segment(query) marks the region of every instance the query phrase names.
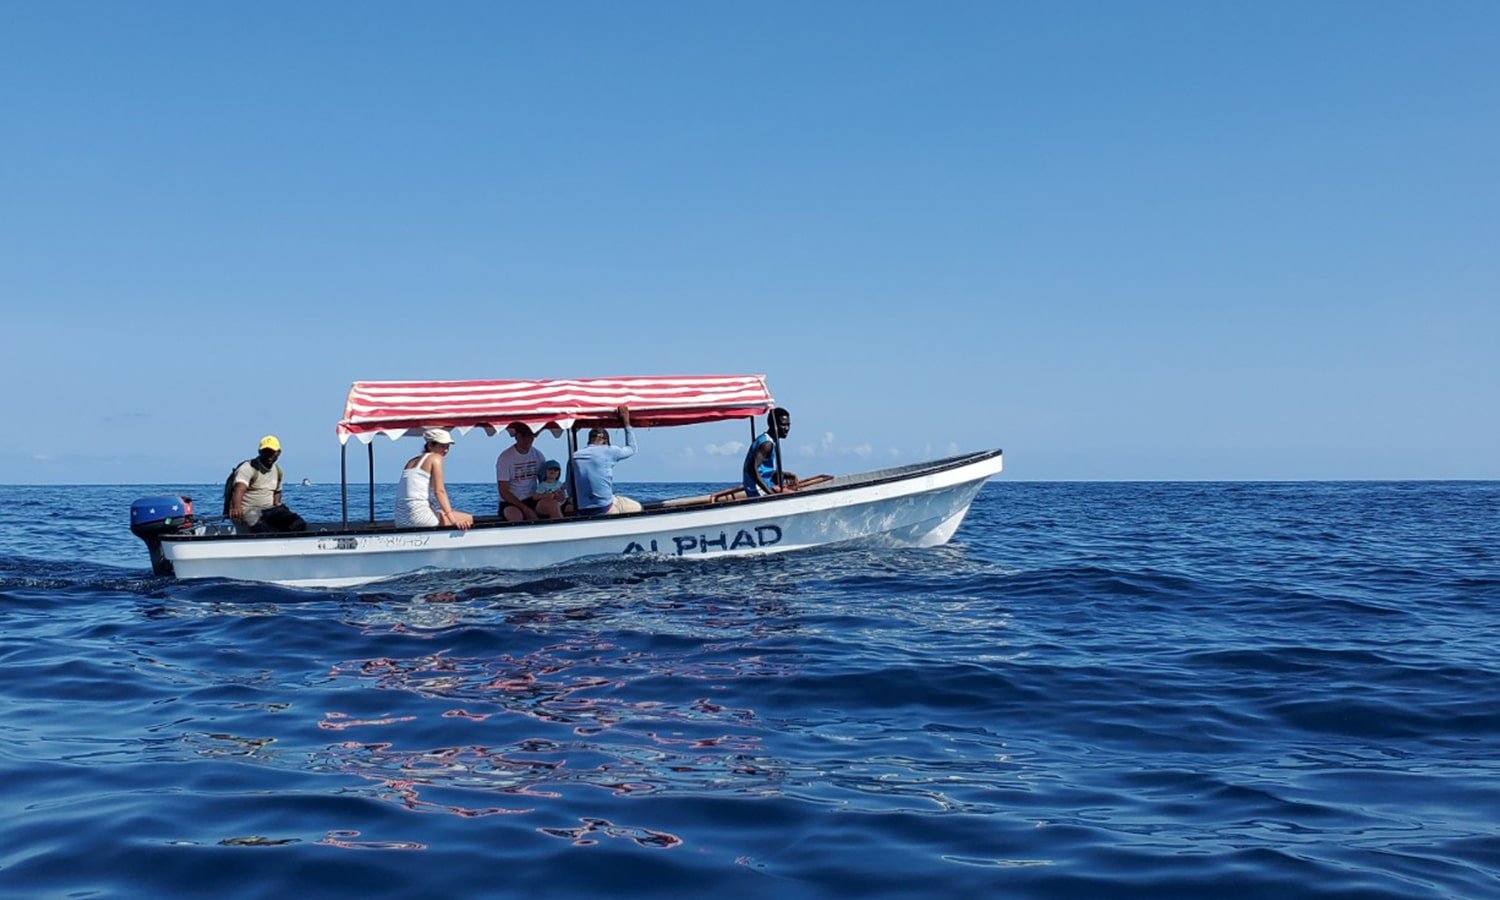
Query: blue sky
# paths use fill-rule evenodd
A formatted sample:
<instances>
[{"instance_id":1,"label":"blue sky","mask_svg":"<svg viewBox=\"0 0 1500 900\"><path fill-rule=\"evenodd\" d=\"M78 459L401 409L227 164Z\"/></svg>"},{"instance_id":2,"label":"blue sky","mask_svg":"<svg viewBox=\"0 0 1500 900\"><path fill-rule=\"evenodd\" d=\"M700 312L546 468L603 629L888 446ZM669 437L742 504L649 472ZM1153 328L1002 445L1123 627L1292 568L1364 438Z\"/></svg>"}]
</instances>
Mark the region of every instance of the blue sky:
<instances>
[{"instance_id":1,"label":"blue sky","mask_svg":"<svg viewBox=\"0 0 1500 900\"><path fill-rule=\"evenodd\" d=\"M0 2L0 417L0 483L216 482L269 431L282 436L289 476L337 480L335 422L354 379L551 377L760 372L794 416L788 467L803 473L853 471L964 450L1005 447L1008 479L1500 478L1500 177L1500 3L989 2L975 3L38 3ZM747 426L645 431L624 480L735 481ZM488 481L504 441L468 435L450 457L451 480ZM417 446L379 441L378 478L388 479Z\"/></svg>"}]
</instances>

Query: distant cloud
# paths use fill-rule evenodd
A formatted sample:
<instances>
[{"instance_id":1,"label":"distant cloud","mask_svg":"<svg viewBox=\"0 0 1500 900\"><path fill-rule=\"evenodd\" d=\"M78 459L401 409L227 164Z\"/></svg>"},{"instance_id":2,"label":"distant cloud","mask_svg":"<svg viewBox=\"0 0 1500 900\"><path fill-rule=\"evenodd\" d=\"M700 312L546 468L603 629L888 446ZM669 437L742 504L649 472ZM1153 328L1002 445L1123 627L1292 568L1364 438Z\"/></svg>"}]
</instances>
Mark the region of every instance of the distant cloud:
<instances>
[{"instance_id":1,"label":"distant cloud","mask_svg":"<svg viewBox=\"0 0 1500 900\"><path fill-rule=\"evenodd\" d=\"M817 442L800 444L796 448L796 453L801 457L822 459L851 456L866 460L881 453L871 443L867 442L854 445L841 445L833 432L825 432ZM892 446L883 451L890 456L898 458L909 454L897 447ZM926 456L931 457L931 445L927 445Z\"/></svg>"},{"instance_id":2,"label":"distant cloud","mask_svg":"<svg viewBox=\"0 0 1500 900\"><path fill-rule=\"evenodd\" d=\"M48 454L40 453L36 453L31 457L35 460L42 462L52 462L55 458Z\"/></svg>"},{"instance_id":3,"label":"distant cloud","mask_svg":"<svg viewBox=\"0 0 1500 900\"><path fill-rule=\"evenodd\" d=\"M850 452L846 449L836 448L835 434L831 432L825 432L820 441L814 444L803 444L797 447L797 452L800 456L809 458L816 457L825 457Z\"/></svg>"},{"instance_id":4,"label":"distant cloud","mask_svg":"<svg viewBox=\"0 0 1500 900\"><path fill-rule=\"evenodd\" d=\"M708 455L713 456L731 456L738 455L746 446L743 442L737 441L730 441L719 444L708 444L703 448Z\"/></svg>"},{"instance_id":5,"label":"distant cloud","mask_svg":"<svg viewBox=\"0 0 1500 900\"><path fill-rule=\"evenodd\" d=\"M960 450L958 444L955 442L950 442L947 446L945 454L951 456L959 454Z\"/></svg>"}]
</instances>

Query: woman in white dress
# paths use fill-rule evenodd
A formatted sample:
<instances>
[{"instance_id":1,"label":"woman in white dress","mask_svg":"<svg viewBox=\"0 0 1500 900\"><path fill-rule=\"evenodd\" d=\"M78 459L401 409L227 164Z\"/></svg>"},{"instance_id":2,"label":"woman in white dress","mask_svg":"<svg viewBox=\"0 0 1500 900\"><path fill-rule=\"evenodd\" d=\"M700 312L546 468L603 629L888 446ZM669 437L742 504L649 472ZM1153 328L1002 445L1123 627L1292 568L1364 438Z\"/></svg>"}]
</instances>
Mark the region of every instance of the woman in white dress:
<instances>
[{"instance_id":1,"label":"woman in white dress","mask_svg":"<svg viewBox=\"0 0 1500 900\"><path fill-rule=\"evenodd\" d=\"M424 452L406 463L397 486L394 521L396 527L431 527L446 526L467 529L473 524L473 515L452 508L445 488L443 462L453 443L451 435L445 429L430 429L424 432L425 445Z\"/></svg>"}]
</instances>

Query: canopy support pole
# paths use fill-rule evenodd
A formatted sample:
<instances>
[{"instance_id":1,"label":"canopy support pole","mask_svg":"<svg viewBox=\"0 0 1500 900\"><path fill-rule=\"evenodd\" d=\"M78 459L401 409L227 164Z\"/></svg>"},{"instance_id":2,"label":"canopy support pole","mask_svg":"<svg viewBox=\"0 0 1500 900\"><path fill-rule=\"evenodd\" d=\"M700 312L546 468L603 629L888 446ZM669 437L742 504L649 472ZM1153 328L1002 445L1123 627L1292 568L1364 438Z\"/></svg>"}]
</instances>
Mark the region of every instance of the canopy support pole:
<instances>
[{"instance_id":1,"label":"canopy support pole","mask_svg":"<svg viewBox=\"0 0 1500 900\"><path fill-rule=\"evenodd\" d=\"M348 524L348 503L347 480L347 442L341 442L341 488L342 510L342 527L347 530Z\"/></svg>"},{"instance_id":2,"label":"canopy support pole","mask_svg":"<svg viewBox=\"0 0 1500 900\"><path fill-rule=\"evenodd\" d=\"M757 438L756 419L753 414L748 420L750 428L750 436L749 445L752 452ZM747 466L755 467L754 459L747 455ZM769 426L771 421L769 411L767 414L767 425ZM745 475L742 471L742 480Z\"/></svg>"},{"instance_id":3,"label":"canopy support pole","mask_svg":"<svg viewBox=\"0 0 1500 900\"><path fill-rule=\"evenodd\" d=\"M782 490L784 475L779 430L776 424L774 414L774 407L767 414L767 420L768 432L772 438L776 461L775 472L775 482L773 486L778 492Z\"/></svg>"},{"instance_id":4,"label":"canopy support pole","mask_svg":"<svg viewBox=\"0 0 1500 900\"><path fill-rule=\"evenodd\" d=\"M568 450L568 461L566 469L567 487L569 499L575 512L578 508L576 479L572 463L577 449L577 425L568 430L567 446Z\"/></svg>"},{"instance_id":5,"label":"canopy support pole","mask_svg":"<svg viewBox=\"0 0 1500 900\"><path fill-rule=\"evenodd\" d=\"M375 522L374 473L374 458L373 454L374 442L372 439L367 446L368 452L369 480L369 521L372 526Z\"/></svg>"}]
</instances>

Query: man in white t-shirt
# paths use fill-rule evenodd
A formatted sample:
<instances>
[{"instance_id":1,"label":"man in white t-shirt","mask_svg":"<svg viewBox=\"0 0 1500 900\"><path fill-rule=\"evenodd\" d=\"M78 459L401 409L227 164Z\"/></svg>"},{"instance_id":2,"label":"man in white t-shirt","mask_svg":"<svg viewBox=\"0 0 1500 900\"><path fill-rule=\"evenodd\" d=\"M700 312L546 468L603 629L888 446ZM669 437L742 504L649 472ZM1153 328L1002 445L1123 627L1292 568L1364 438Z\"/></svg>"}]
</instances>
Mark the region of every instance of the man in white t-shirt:
<instances>
[{"instance_id":1,"label":"man in white t-shirt","mask_svg":"<svg viewBox=\"0 0 1500 900\"><path fill-rule=\"evenodd\" d=\"M533 446L534 432L525 423L515 423L508 429L515 437L515 444L501 453L497 459L496 475L500 501L499 512L506 520L514 522L561 518L561 511L556 500L550 497L539 497L535 494L538 477L547 461L545 455Z\"/></svg>"}]
</instances>

